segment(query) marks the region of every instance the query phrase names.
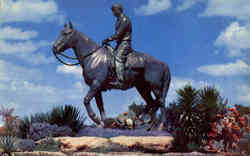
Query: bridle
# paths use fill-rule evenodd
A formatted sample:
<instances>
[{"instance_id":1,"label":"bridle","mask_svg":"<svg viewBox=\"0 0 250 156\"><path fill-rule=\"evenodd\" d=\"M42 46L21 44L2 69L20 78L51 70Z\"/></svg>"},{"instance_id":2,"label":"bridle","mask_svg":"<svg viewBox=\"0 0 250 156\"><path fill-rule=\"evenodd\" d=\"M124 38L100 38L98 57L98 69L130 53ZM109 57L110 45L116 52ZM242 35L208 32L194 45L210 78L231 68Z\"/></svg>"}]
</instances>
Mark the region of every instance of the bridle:
<instances>
[{"instance_id":1,"label":"bridle","mask_svg":"<svg viewBox=\"0 0 250 156\"><path fill-rule=\"evenodd\" d=\"M54 52L53 52L58 61L65 65L70 66L72 66L79 65L81 61L82 60L86 58L94 53L101 48L103 47L98 46L98 47L92 50L87 54L83 56L79 56L81 57L79 59L74 57L68 56L62 53L58 53L58 55L60 55L66 58L73 60L78 60L78 62L76 63L71 64L67 63L66 63L58 57L56 53Z\"/></svg>"},{"instance_id":2,"label":"bridle","mask_svg":"<svg viewBox=\"0 0 250 156\"><path fill-rule=\"evenodd\" d=\"M74 66L79 65L82 60L91 55L101 48L103 47L99 46L94 49L90 51L90 52L83 56L80 56L79 60L77 57L74 57L68 56L62 53L55 53L53 50L53 53L58 61L65 65L70 66ZM66 63L61 59L57 56L57 54L69 59L74 60L78 60L78 62L76 63L71 64L67 63ZM73 33L69 35L71 36L67 38L71 39L73 35L75 32L76 31L72 32Z\"/></svg>"}]
</instances>

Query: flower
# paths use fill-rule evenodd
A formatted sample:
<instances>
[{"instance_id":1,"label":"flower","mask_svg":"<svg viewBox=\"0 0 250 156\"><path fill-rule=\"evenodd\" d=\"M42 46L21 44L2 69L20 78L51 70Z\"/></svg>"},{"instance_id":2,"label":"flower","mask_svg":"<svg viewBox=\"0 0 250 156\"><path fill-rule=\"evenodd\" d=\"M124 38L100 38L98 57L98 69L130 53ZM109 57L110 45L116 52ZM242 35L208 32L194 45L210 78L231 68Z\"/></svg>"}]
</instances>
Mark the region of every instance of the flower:
<instances>
[{"instance_id":1,"label":"flower","mask_svg":"<svg viewBox=\"0 0 250 156\"><path fill-rule=\"evenodd\" d=\"M250 132L250 126L246 126L248 127L246 128L249 134Z\"/></svg>"},{"instance_id":2,"label":"flower","mask_svg":"<svg viewBox=\"0 0 250 156\"><path fill-rule=\"evenodd\" d=\"M125 117L128 113L127 112L123 112L123 114Z\"/></svg>"},{"instance_id":3,"label":"flower","mask_svg":"<svg viewBox=\"0 0 250 156\"><path fill-rule=\"evenodd\" d=\"M239 138L236 134L232 134L232 135L234 142L239 142Z\"/></svg>"},{"instance_id":4,"label":"flower","mask_svg":"<svg viewBox=\"0 0 250 156\"><path fill-rule=\"evenodd\" d=\"M207 135L210 137L215 138L217 133L213 132L211 132Z\"/></svg>"},{"instance_id":5,"label":"flower","mask_svg":"<svg viewBox=\"0 0 250 156\"><path fill-rule=\"evenodd\" d=\"M246 122L244 118L243 117L239 117L238 119L238 123L239 122L241 126L245 126L246 124Z\"/></svg>"},{"instance_id":6,"label":"flower","mask_svg":"<svg viewBox=\"0 0 250 156\"><path fill-rule=\"evenodd\" d=\"M114 121L111 126L115 128L116 127L116 123Z\"/></svg>"},{"instance_id":7,"label":"flower","mask_svg":"<svg viewBox=\"0 0 250 156\"><path fill-rule=\"evenodd\" d=\"M229 111L232 111L233 112L232 116L234 117L239 116L239 113L235 108L231 107L230 106Z\"/></svg>"},{"instance_id":8,"label":"flower","mask_svg":"<svg viewBox=\"0 0 250 156\"><path fill-rule=\"evenodd\" d=\"M212 128L215 128L217 126L217 122L213 122L211 125Z\"/></svg>"},{"instance_id":9,"label":"flower","mask_svg":"<svg viewBox=\"0 0 250 156\"><path fill-rule=\"evenodd\" d=\"M226 127L228 127L228 123L229 124L226 120L223 120L223 125Z\"/></svg>"},{"instance_id":10,"label":"flower","mask_svg":"<svg viewBox=\"0 0 250 156\"><path fill-rule=\"evenodd\" d=\"M233 123L231 127L233 129L231 130L240 131L240 128L237 124Z\"/></svg>"}]
</instances>

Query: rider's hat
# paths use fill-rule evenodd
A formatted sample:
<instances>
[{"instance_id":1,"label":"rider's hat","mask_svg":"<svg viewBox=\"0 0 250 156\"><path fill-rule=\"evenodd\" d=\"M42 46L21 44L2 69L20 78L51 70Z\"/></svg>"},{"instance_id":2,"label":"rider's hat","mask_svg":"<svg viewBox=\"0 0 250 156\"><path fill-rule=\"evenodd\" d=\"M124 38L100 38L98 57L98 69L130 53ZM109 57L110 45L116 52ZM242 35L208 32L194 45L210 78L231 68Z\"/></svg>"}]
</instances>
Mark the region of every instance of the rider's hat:
<instances>
[{"instance_id":1,"label":"rider's hat","mask_svg":"<svg viewBox=\"0 0 250 156\"><path fill-rule=\"evenodd\" d=\"M121 4L122 3L117 3L111 6L113 7L110 9L114 10L116 8L120 10L122 12L123 12L123 8Z\"/></svg>"}]
</instances>

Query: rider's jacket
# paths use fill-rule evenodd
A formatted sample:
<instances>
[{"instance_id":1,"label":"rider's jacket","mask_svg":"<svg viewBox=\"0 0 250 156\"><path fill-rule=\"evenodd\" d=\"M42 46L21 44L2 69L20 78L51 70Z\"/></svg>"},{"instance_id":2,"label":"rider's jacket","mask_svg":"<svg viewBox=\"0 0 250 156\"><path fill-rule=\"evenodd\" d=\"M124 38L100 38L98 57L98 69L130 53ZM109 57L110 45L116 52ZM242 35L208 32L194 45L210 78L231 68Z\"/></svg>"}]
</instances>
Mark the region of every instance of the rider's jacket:
<instances>
[{"instance_id":1,"label":"rider's jacket","mask_svg":"<svg viewBox=\"0 0 250 156\"><path fill-rule=\"evenodd\" d=\"M132 31L132 26L131 22L129 18L123 14L121 14L117 19L115 27L115 31L116 31L114 35L113 34L112 39L116 40L118 45L123 41L131 41Z\"/></svg>"}]
</instances>

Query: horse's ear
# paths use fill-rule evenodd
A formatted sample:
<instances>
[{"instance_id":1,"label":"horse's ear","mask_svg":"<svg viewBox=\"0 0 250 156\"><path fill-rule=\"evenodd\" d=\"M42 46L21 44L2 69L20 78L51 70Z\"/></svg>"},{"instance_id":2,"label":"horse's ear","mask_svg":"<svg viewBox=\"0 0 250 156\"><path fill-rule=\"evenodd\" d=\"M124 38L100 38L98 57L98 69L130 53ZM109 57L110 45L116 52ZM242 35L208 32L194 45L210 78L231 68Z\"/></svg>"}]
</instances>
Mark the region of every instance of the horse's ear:
<instances>
[{"instance_id":1,"label":"horse's ear","mask_svg":"<svg viewBox=\"0 0 250 156\"><path fill-rule=\"evenodd\" d=\"M64 25L64 28L68 27L67 26L66 22Z\"/></svg>"},{"instance_id":2,"label":"horse's ear","mask_svg":"<svg viewBox=\"0 0 250 156\"><path fill-rule=\"evenodd\" d=\"M73 26L71 21L69 21L69 25L72 30L73 28Z\"/></svg>"}]
</instances>

